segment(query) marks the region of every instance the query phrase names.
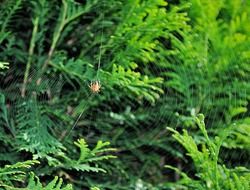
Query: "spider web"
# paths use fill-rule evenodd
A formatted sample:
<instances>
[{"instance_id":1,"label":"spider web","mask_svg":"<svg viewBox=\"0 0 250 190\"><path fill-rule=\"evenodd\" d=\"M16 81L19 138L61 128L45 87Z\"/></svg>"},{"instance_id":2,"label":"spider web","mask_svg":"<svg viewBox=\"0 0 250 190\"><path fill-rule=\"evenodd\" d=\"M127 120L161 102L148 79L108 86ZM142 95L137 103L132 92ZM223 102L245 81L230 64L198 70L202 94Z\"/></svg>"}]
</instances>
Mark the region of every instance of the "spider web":
<instances>
[{"instance_id":1,"label":"spider web","mask_svg":"<svg viewBox=\"0 0 250 190\"><path fill-rule=\"evenodd\" d=\"M126 151L130 152L132 157L139 160L134 169L139 169L144 161L140 154L156 157L155 164L158 168L162 167L166 164L176 166L192 174L194 171L183 164L191 161L181 155L183 151L177 142L173 140L170 133L165 128L169 126L178 130L187 129L191 134L195 131L192 116L202 112L209 120L206 121L208 129L215 125L223 125L227 127L224 123L216 123L219 117L224 117L220 110L217 110L214 104L215 99L221 99L234 107L238 106L237 95L228 98L228 94L237 94L238 91L243 91L242 96L242 100L249 103L247 98L248 93L237 86L233 86L225 91L219 91L218 95L214 96L214 87L223 89L225 81L221 81L220 86L214 86L212 82L204 86L197 86L198 81L205 81L207 76L205 73L210 69L208 64L200 63L200 69L194 70L188 69L183 65L175 68L175 72L183 77L180 81L184 85L188 85L184 90L184 95L174 91L167 84L161 97L154 103L147 101L137 102L137 97L134 98L134 105L121 100L118 104L110 105L105 105L105 103L97 104L95 100L102 100L105 93L101 92L106 90L105 85L111 81L101 81L102 87L100 94L92 94L89 89L87 80L84 84L78 84L75 80L70 80L62 73L55 71L55 75L43 75L42 82L39 87L33 82L28 82L27 87L27 93L25 98L21 98L20 95L12 86L19 86L21 89L22 78L18 77L12 78L12 74L11 64L9 70L6 74L7 78L1 80L1 90L8 98L7 105L13 109L10 114L10 118L14 118L17 111L17 105L29 98L35 93L37 100L40 104L53 107L61 104L65 106L64 111L71 118L63 132L65 141L69 140L69 137L78 138L83 136L89 140L101 137L110 141L117 147L122 149L126 140ZM224 157L221 159L225 162L229 162L238 165L249 156L249 152L240 151L237 149L228 150L225 146L222 150ZM156 67L152 64L145 65L141 64L137 70L147 70L151 72L156 76L164 77L164 83L168 83L170 80L169 76L163 76L173 69L168 67L164 68ZM67 91L73 91L78 102L73 102L74 98L69 97L70 101L64 104L55 98L58 97L67 97ZM248 116L248 112L243 112L242 114L236 115L238 121ZM37 77L37 71L33 69L30 73L29 79L33 79ZM113 128L109 125L105 123L104 117L112 120ZM138 175L138 180L143 175L146 169L142 168ZM205 109L203 106L204 102L209 102L211 106ZM174 58L169 58L169 62L174 61L179 62ZM200 142L202 137L197 135L197 142ZM107 60L111 59L107 54L103 56ZM148 156L146 158L148 162L154 162ZM237 60L237 55L232 54L231 57ZM236 72L232 74L237 78L240 78ZM205 98L198 96L205 93ZM156 156L161 155L162 161ZM233 76L232 79L229 83L233 83ZM162 40L162 44L167 43ZM97 73L101 67L99 65ZM115 99L114 94L111 98ZM197 99L201 100L197 103ZM151 116L148 118L149 112Z\"/></svg>"}]
</instances>

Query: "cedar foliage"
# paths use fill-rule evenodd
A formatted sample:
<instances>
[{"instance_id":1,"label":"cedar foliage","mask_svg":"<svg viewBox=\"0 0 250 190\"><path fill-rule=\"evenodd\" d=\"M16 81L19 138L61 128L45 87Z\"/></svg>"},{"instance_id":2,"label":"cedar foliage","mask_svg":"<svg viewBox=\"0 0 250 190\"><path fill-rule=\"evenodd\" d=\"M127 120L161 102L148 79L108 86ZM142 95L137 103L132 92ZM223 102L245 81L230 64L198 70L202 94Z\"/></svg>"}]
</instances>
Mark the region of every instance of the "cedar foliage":
<instances>
[{"instance_id":1,"label":"cedar foliage","mask_svg":"<svg viewBox=\"0 0 250 190\"><path fill-rule=\"evenodd\" d=\"M208 136L205 126L204 120L204 116L201 114L194 118L194 120L201 131L204 138L201 143L202 147L200 151L193 137L188 134L187 130L183 130L183 134L181 134L177 131L171 128L168 129L173 132L173 137L187 150L188 154L192 159L198 173L196 175L199 179L197 180L191 179L188 175L176 168L169 166L165 166L176 171L181 175L182 179L175 184L171 184L170 187L176 186L177 188L182 189L190 188L191 189L233 189L248 189L250 185L250 179L249 170L243 167L238 167L229 169L224 165L218 164L220 149L223 142L227 137L230 131L226 128L223 133L221 133L212 140Z\"/></svg>"},{"instance_id":2,"label":"cedar foliage","mask_svg":"<svg viewBox=\"0 0 250 190\"><path fill-rule=\"evenodd\" d=\"M210 189L249 189L249 184L250 126L249 108L250 90L250 30L250 2L240 0L178 0L60 0L3 0L0 4L0 140L0 187L7 189L101 189ZM88 83L99 79L102 85L100 94L91 94ZM206 117L205 121L198 116L202 112ZM172 138L168 130L174 133ZM164 168L165 165L174 171Z\"/></svg>"}]
</instances>

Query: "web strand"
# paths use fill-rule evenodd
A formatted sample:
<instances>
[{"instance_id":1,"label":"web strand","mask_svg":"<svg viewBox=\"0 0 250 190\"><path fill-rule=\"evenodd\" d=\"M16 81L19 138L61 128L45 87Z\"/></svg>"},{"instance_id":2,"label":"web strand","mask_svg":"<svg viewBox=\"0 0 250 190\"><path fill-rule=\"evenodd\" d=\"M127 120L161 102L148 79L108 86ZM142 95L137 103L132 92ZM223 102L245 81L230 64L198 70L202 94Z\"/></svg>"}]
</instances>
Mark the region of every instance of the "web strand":
<instances>
[{"instance_id":1,"label":"web strand","mask_svg":"<svg viewBox=\"0 0 250 190\"><path fill-rule=\"evenodd\" d=\"M97 75L97 79L98 79L100 67L101 61L102 52L102 48L103 42L102 44L103 38L103 28L104 14L102 14L102 21L101 26L102 24L101 29L101 42L99 50L99 55L98 62L97 73L96 77Z\"/></svg>"},{"instance_id":2,"label":"web strand","mask_svg":"<svg viewBox=\"0 0 250 190\"><path fill-rule=\"evenodd\" d=\"M102 21L101 26L101 42L99 50L98 64L96 76L97 80L99 80L98 77L99 77L99 73L101 62L102 53L103 37L103 28L104 14L102 14L101 23ZM68 134L62 139L66 140L77 125L84 112L85 111L87 110L83 109L82 111L69 131L67 132Z\"/></svg>"},{"instance_id":3,"label":"web strand","mask_svg":"<svg viewBox=\"0 0 250 190\"><path fill-rule=\"evenodd\" d=\"M85 110L83 109L82 111L73 125L66 136L65 137L64 139L67 139L68 137L74 129L82 116Z\"/></svg>"},{"instance_id":4,"label":"web strand","mask_svg":"<svg viewBox=\"0 0 250 190\"><path fill-rule=\"evenodd\" d=\"M73 125L70 129L71 130L68 130L66 134L66 135L61 139L66 140L77 125L83 114L86 110L87 109L83 109L77 118ZM91 101L93 94L89 96L88 95L88 99ZM87 102L85 102L83 106L84 108L86 106Z\"/></svg>"}]
</instances>

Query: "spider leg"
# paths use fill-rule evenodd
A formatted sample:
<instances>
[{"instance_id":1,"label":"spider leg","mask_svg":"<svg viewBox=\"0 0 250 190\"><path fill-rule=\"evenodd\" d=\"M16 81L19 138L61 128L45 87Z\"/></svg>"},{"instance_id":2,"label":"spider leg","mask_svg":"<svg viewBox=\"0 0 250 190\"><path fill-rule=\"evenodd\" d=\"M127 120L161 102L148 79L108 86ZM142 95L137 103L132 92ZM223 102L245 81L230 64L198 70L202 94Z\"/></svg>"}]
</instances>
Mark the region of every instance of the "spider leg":
<instances>
[{"instance_id":1,"label":"spider leg","mask_svg":"<svg viewBox=\"0 0 250 190\"><path fill-rule=\"evenodd\" d=\"M88 87L91 88L93 84L93 83L92 79L89 85L88 83Z\"/></svg>"}]
</instances>

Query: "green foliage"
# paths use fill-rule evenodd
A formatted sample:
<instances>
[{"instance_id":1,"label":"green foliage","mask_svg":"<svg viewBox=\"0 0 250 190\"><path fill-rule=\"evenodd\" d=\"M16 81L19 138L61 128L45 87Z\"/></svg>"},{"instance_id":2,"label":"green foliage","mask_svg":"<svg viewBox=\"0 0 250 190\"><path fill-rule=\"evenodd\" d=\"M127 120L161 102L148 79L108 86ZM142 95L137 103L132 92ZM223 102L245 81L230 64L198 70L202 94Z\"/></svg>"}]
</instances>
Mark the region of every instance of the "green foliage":
<instances>
[{"instance_id":1,"label":"green foliage","mask_svg":"<svg viewBox=\"0 0 250 190\"><path fill-rule=\"evenodd\" d=\"M92 187L91 190L101 190L97 187Z\"/></svg>"},{"instance_id":2,"label":"green foliage","mask_svg":"<svg viewBox=\"0 0 250 190\"><path fill-rule=\"evenodd\" d=\"M62 144L48 132L53 129L50 128L57 126L47 115L43 114L41 109L34 100L30 100L21 104L18 108L17 117L16 121L18 123L16 127L18 131L17 140L19 150L25 150L33 153L33 158L36 159L40 157L44 157L49 154L62 151L64 148Z\"/></svg>"},{"instance_id":3,"label":"green foliage","mask_svg":"<svg viewBox=\"0 0 250 190\"><path fill-rule=\"evenodd\" d=\"M40 181L39 178L35 177L33 173L31 173L31 174L27 188L24 189L27 190L25 189L30 190L73 190L72 185L67 185L66 187L62 188L62 179L57 177L57 176L48 184L44 187L43 186Z\"/></svg>"},{"instance_id":4,"label":"green foliage","mask_svg":"<svg viewBox=\"0 0 250 190\"><path fill-rule=\"evenodd\" d=\"M241 149L250 150L250 141L249 137L250 127L250 118L248 117L245 118L237 121L238 122L233 123L231 127L232 129L232 131L228 139L223 142L223 146L230 148L237 148Z\"/></svg>"},{"instance_id":5,"label":"green foliage","mask_svg":"<svg viewBox=\"0 0 250 190\"><path fill-rule=\"evenodd\" d=\"M7 108L6 110L5 103L5 98L3 94L0 94L0 107L1 113L0 118L1 124L7 124L5 125L9 126L8 117Z\"/></svg>"},{"instance_id":6,"label":"green foliage","mask_svg":"<svg viewBox=\"0 0 250 190\"><path fill-rule=\"evenodd\" d=\"M2 127L1 129L0 127L1 134L0 132L1 141L5 143L8 143L9 142L9 138L4 131L4 127L5 128L13 135L14 133L13 129L9 121L9 118L7 109L5 105L5 97L4 95L0 93L0 123Z\"/></svg>"},{"instance_id":7,"label":"green foliage","mask_svg":"<svg viewBox=\"0 0 250 190\"><path fill-rule=\"evenodd\" d=\"M187 130L183 130L183 134L181 134L177 131L171 128L167 128L174 133L173 136L186 150L188 156L190 156L194 163L197 172L195 175L200 179L196 180L191 178L186 174L178 169L171 166L166 166L166 167L174 170L180 174L181 178L177 183L176 186L177 189L187 189L191 188L200 189L239 189L249 189L250 185L250 171L243 167L237 167L233 169L229 169L224 165L219 164L219 155L221 146L223 142L227 137L230 131L225 131L217 136L212 140L209 137L205 128L204 119L204 115L200 115L194 118L196 123L201 131L204 137L203 141L199 144L195 141L193 137L188 134ZM169 186L172 187L171 183ZM198 145L201 147L199 149Z\"/></svg>"},{"instance_id":8,"label":"green foliage","mask_svg":"<svg viewBox=\"0 0 250 190\"><path fill-rule=\"evenodd\" d=\"M165 74L169 79L166 83L167 87L173 89L179 97L184 107L180 107L181 112L191 113L191 109L195 113L208 113L208 119L214 122L208 124L216 127L223 126L222 123L230 124L240 115L247 112L247 106L249 99L249 64L249 58L243 55L248 54L249 38L249 27L243 27L248 25L249 8L246 2L235 1L235 9L241 9L241 11L229 17L221 16L230 13L231 8L231 4L228 4L224 1L191 1L192 5L190 8L189 14L192 20L192 29L189 33L183 34L183 40L175 38L173 42L178 48L176 56L178 56L176 62L180 64L172 64L171 61L165 66L173 72L166 72ZM214 114L209 114L212 109Z\"/></svg>"},{"instance_id":9,"label":"green foliage","mask_svg":"<svg viewBox=\"0 0 250 190\"><path fill-rule=\"evenodd\" d=\"M115 156L108 154L104 154L111 151L115 151L115 149L113 148L105 148L111 143L107 142L98 141L96 145L92 150L88 148L88 144L86 143L84 139L80 139L77 141L73 143L80 149L80 153L78 158L72 158L64 154L57 153L56 158L51 158L49 161L51 162L48 164L63 168L71 170L72 169L76 169L74 170L85 172L83 171L92 172L106 172L105 170L101 168L98 164L99 162L113 158L117 158Z\"/></svg>"},{"instance_id":10,"label":"green foliage","mask_svg":"<svg viewBox=\"0 0 250 190\"><path fill-rule=\"evenodd\" d=\"M5 167L4 168L0 168L0 186L10 185L13 181L16 181L23 182L23 181L25 178L27 169L32 167L32 165L40 163L36 160L28 160L24 162L19 162L15 164L11 165L5 165Z\"/></svg>"},{"instance_id":11,"label":"green foliage","mask_svg":"<svg viewBox=\"0 0 250 190\"><path fill-rule=\"evenodd\" d=\"M21 162L17 163L13 165L8 165L0 171L1 181L0 187L4 187L7 189L14 189L19 190L17 189L34 190L62 190L73 190L72 185L69 184L63 188L62 187L62 179L57 177L57 176L49 183L46 186L42 185L38 177L33 174L35 173L31 172L29 177L28 186L25 188L17 188L9 186L11 181L16 181L23 182L24 178L26 177L25 172L24 172L19 169L25 168L29 168L34 164L40 163L38 161L34 160L27 160L29 161Z\"/></svg>"},{"instance_id":12,"label":"green foliage","mask_svg":"<svg viewBox=\"0 0 250 190\"><path fill-rule=\"evenodd\" d=\"M16 0L18 1L12 0L8 1L3 1L5 2L1 4L1 10L0 17L5 19L1 19L0 26L1 26L0 35L0 43L10 35L10 33L7 28L11 26L13 23L11 21L12 16L13 16L18 9L20 9L22 2L22 0Z\"/></svg>"},{"instance_id":13,"label":"green foliage","mask_svg":"<svg viewBox=\"0 0 250 190\"><path fill-rule=\"evenodd\" d=\"M69 157L63 152L58 152L51 156L47 155L48 164L56 168L56 169L60 168L63 170L74 170L82 172L107 172L98 164L101 164L101 161L108 160L112 158L117 158L110 154L104 154L111 151L115 151L115 149L106 147L111 143L107 142L98 141L95 147L91 151L86 143L84 139L80 139L73 143L80 149L80 153L77 159L73 156ZM29 168L33 165L40 162L36 160L28 160L30 161L21 162L11 165L6 165L4 168L0 169L0 179L1 185L5 186L11 189L19 189L10 186L12 181L16 181L23 182L26 176L26 172L24 172L24 169ZM55 189L61 189L62 183L62 179L58 179L56 176L53 181L50 182L44 189L37 176L36 178L32 172L28 185L26 189L28 190L39 189L50 190ZM71 185L67 185L64 189L67 190L72 189ZM39 158L40 157L35 154L32 155Z\"/></svg>"},{"instance_id":14,"label":"green foliage","mask_svg":"<svg viewBox=\"0 0 250 190\"><path fill-rule=\"evenodd\" d=\"M0 4L0 140L0 167L17 163L22 163L32 158L39 160L40 164L28 169L36 174L31 174L30 183L22 177L23 181L19 182L6 178L4 182L9 188L44 189L72 188L62 186L62 180L53 176L59 176L67 184L71 184L74 189L126 189L152 189L159 190L169 188L165 184L166 179L178 181L171 187L204 189L209 188L242 189L247 185L249 162L249 118L250 80L249 59L250 1L234 0L168 0L88 0L84 1L78 0L3 0ZM99 80L102 87L99 94L92 94L89 88L89 82ZM206 115L206 130L202 120L192 119L198 112ZM167 133L166 125L176 130L173 138L166 138ZM176 141L180 142L191 156L192 162L185 156L185 152ZM166 164L175 165L174 171L166 172L164 168ZM23 172L23 168L17 168L16 172ZM187 130L181 135L176 131ZM109 141L115 148L109 148Z\"/></svg>"},{"instance_id":15,"label":"green foliage","mask_svg":"<svg viewBox=\"0 0 250 190\"><path fill-rule=\"evenodd\" d=\"M10 64L6 62L0 62L0 69L8 69L10 67L8 65Z\"/></svg>"},{"instance_id":16,"label":"green foliage","mask_svg":"<svg viewBox=\"0 0 250 190\"><path fill-rule=\"evenodd\" d=\"M67 0L63 0L62 3L62 5L56 26L53 34L52 43L49 51L48 58L44 64L45 67L51 57L56 47L58 41L60 37L62 32L64 29L68 24L82 15L88 12L95 3L96 5L97 0L91 1L87 1L85 6L81 6L81 5L74 2L75 1Z\"/></svg>"}]
</instances>

